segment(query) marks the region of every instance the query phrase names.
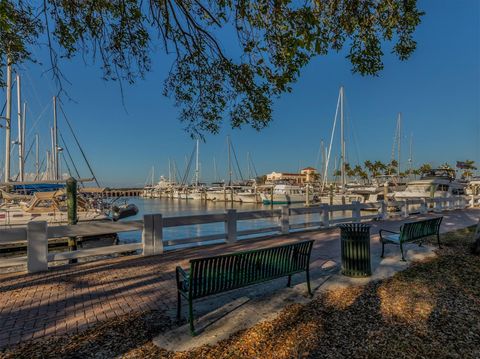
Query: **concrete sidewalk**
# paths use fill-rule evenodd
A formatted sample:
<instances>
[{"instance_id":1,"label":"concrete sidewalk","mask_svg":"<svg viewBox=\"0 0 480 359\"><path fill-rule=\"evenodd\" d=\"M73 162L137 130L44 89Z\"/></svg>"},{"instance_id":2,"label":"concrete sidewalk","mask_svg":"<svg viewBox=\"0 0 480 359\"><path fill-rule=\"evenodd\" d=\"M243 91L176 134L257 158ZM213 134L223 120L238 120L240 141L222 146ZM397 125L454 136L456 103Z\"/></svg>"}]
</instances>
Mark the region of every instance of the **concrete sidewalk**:
<instances>
[{"instance_id":1,"label":"concrete sidewalk","mask_svg":"<svg viewBox=\"0 0 480 359\"><path fill-rule=\"evenodd\" d=\"M240 242L178 251L150 257L132 256L56 268L44 273L34 274L8 274L0 276L0 349L28 340L67 333L78 333L106 319L136 311L153 309L162 310L174 318L176 305L175 266L180 265L187 269L189 259L248 249L274 246L284 243L308 238L315 240L311 262L311 273L314 290L324 286L324 282L340 285L361 284L366 280L346 281L344 277L335 276L339 269L340 251L338 229L304 232L260 240L244 240ZM308 301L304 276L300 274L293 277L294 288L285 288L286 280L281 279L264 284L241 289L196 302L195 309L199 329L203 329L203 334L195 338L214 342L245 326L250 326L261 320L272 318L289 303ZM396 246L387 247L385 260L379 261L380 246L377 235L379 228L398 229L403 220L388 220L380 222L372 222L372 252L374 275L371 279L382 278L404 268L408 263L400 262L399 251ZM480 209L443 212L442 233L476 224L480 215ZM157 344L176 350L201 344L201 341L189 341L188 328L182 333L182 326L156 339ZM422 258L433 253L429 247L407 246L407 259ZM183 342L167 339L172 338L172 333ZM417 219L409 216L408 221Z\"/></svg>"}]
</instances>

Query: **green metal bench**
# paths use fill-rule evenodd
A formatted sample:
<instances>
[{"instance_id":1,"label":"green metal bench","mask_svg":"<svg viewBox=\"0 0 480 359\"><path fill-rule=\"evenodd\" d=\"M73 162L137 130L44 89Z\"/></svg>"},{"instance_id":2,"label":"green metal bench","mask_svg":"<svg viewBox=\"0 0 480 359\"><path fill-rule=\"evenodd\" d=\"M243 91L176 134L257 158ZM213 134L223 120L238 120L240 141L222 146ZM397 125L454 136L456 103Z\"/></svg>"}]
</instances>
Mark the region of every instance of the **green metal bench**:
<instances>
[{"instance_id":1,"label":"green metal bench","mask_svg":"<svg viewBox=\"0 0 480 359\"><path fill-rule=\"evenodd\" d=\"M419 245L422 246L422 239L428 236L436 235L439 248L441 247L439 232L440 227L443 217L438 217L434 218L413 222L404 223L400 228L400 232L395 232L383 229L379 233L382 246L382 252L381 257L384 258L384 248L385 244L394 244L400 246L402 257L402 261L405 261L403 249L403 244L410 242L420 241Z\"/></svg>"},{"instance_id":2,"label":"green metal bench","mask_svg":"<svg viewBox=\"0 0 480 359\"><path fill-rule=\"evenodd\" d=\"M177 318L181 317L181 296L188 300L189 308L189 321L191 334L195 335L193 312L193 300L231 290L283 277L288 276L288 287L291 283L291 278L294 273L306 272L308 293L312 295L310 284L309 265L313 240L308 240L269 248L246 251L211 257L190 260L190 268L188 273L180 267L176 267L177 293Z\"/></svg>"}]
</instances>

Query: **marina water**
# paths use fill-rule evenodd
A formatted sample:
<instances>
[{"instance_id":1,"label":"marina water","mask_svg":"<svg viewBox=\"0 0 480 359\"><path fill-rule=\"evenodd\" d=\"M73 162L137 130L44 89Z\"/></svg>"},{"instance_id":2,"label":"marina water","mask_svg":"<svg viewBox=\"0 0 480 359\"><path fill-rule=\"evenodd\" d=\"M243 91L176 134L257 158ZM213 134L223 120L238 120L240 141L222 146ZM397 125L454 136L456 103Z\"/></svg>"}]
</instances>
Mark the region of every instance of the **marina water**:
<instances>
[{"instance_id":1,"label":"marina water","mask_svg":"<svg viewBox=\"0 0 480 359\"><path fill-rule=\"evenodd\" d=\"M129 199L129 203L133 203L138 207L139 211L136 216L125 219L125 221L143 219L143 215L150 214L162 214L163 217L171 217L195 215L224 213L229 209L234 209L238 212L279 209L282 205L267 205L251 203L206 201L169 199L163 198L146 198L136 197ZM164 240L189 238L224 233L225 229L223 222L206 224L164 228ZM237 225L238 231L273 226L278 225L278 218L264 218L255 220L239 221ZM137 231L135 232L129 232L119 233L120 242L123 243L141 242L141 233ZM306 214L308 215L290 216L290 223L296 223L320 221L320 214ZM335 212L335 218L347 217L351 217L351 211ZM303 207L303 204L293 204L289 207ZM260 235L266 235L266 232Z\"/></svg>"}]
</instances>

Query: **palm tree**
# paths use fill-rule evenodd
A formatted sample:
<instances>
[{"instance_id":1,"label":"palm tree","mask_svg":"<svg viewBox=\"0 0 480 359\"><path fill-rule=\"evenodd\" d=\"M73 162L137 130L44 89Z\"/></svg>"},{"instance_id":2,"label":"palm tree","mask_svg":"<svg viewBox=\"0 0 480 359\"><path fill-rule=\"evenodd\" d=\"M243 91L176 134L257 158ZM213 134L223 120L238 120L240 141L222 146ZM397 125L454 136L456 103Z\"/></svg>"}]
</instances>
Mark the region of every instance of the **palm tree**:
<instances>
[{"instance_id":1,"label":"palm tree","mask_svg":"<svg viewBox=\"0 0 480 359\"><path fill-rule=\"evenodd\" d=\"M466 159L465 164L470 168L468 169L477 170L477 167L473 164L475 164L475 161L471 160L467 160Z\"/></svg>"},{"instance_id":2,"label":"palm tree","mask_svg":"<svg viewBox=\"0 0 480 359\"><path fill-rule=\"evenodd\" d=\"M413 169L411 170L411 174L415 175L414 176L415 181L416 180L417 176L421 175L421 171L418 169Z\"/></svg>"},{"instance_id":3,"label":"palm tree","mask_svg":"<svg viewBox=\"0 0 480 359\"><path fill-rule=\"evenodd\" d=\"M364 163L364 166L367 170L370 175L371 176L372 176L373 170L374 167L372 162L370 160L366 160ZM368 180L368 176L367 174L367 178Z\"/></svg>"},{"instance_id":4,"label":"palm tree","mask_svg":"<svg viewBox=\"0 0 480 359\"><path fill-rule=\"evenodd\" d=\"M451 170L452 170L452 167L446 162L438 167L440 168L438 169Z\"/></svg>"},{"instance_id":5,"label":"palm tree","mask_svg":"<svg viewBox=\"0 0 480 359\"><path fill-rule=\"evenodd\" d=\"M397 161L393 159L386 167L386 171L385 174L389 175L393 175L397 173L398 162Z\"/></svg>"},{"instance_id":6,"label":"palm tree","mask_svg":"<svg viewBox=\"0 0 480 359\"><path fill-rule=\"evenodd\" d=\"M468 179L473 176L473 171L478 169L477 168L474 164L476 163L472 160L467 160L463 162L461 166L460 167L457 161L457 168L459 168L463 169L462 178L467 179Z\"/></svg>"},{"instance_id":7,"label":"palm tree","mask_svg":"<svg viewBox=\"0 0 480 359\"><path fill-rule=\"evenodd\" d=\"M421 165L418 170L422 176L423 175L430 173L432 169L431 165L428 163L424 163L426 164Z\"/></svg>"},{"instance_id":8,"label":"palm tree","mask_svg":"<svg viewBox=\"0 0 480 359\"><path fill-rule=\"evenodd\" d=\"M375 177L379 176L382 172L386 170L387 166L383 163L382 162L377 160L377 161L374 162L372 170L372 175Z\"/></svg>"},{"instance_id":9,"label":"palm tree","mask_svg":"<svg viewBox=\"0 0 480 359\"><path fill-rule=\"evenodd\" d=\"M470 179L473 175L473 171L469 169L464 169L461 176L464 179Z\"/></svg>"},{"instance_id":10,"label":"palm tree","mask_svg":"<svg viewBox=\"0 0 480 359\"><path fill-rule=\"evenodd\" d=\"M359 165L355 165L354 169L353 169L355 172L358 177L363 170L361 166Z\"/></svg>"},{"instance_id":11,"label":"palm tree","mask_svg":"<svg viewBox=\"0 0 480 359\"><path fill-rule=\"evenodd\" d=\"M346 176L350 177L354 177L356 174L356 173L355 169L351 167L349 163L345 163L345 172Z\"/></svg>"},{"instance_id":12,"label":"palm tree","mask_svg":"<svg viewBox=\"0 0 480 359\"><path fill-rule=\"evenodd\" d=\"M368 182L369 178L368 173L365 171L361 169L358 173L357 173L360 178L361 180L362 178L363 183L366 184Z\"/></svg>"}]
</instances>

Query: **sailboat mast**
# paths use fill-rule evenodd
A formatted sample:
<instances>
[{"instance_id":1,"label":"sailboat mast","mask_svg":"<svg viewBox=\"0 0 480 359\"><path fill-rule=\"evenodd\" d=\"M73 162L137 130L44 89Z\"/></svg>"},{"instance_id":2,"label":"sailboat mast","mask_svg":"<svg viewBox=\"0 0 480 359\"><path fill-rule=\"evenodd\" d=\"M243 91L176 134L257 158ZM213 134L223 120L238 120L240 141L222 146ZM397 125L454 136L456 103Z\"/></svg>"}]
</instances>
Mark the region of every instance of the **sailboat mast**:
<instances>
[{"instance_id":1,"label":"sailboat mast","mask_svg":"<svg viewBox=\"0 0 480 359\"><path fill-rule=\"evenodd\" d=\"M196 161L195 178L195 186L198 187L199 183L199 141L197 138L196 145Z\"/></svg>"},{"instance_id":2,"label":"sailboat mast","mask_svg":"<svg viewBox=\"0 0 480 359\"><path fill-rule=\"evenodd\" d=\"M229 178L229 186L231 186L232 182L232 174L231 157L231 151L230 136L227 136L228 155L228 160Z\"/></svg>"},{"instance_id":3,"label":"sailboat mast","mask_svg":"<svg viewBox=\"0 0 480 359\"><path fill-rule=\"evenodd\" d=\"M53 151L52 155L53 157L53 161L54 179L57 180L59 179L58 158L58 145L57 141L58 131L57 122L56 101L56 96L54 96L53 99L53 114L54 118L53 127Z\"/></svg>"},{"instance_id":4,"label":"sailboat mast","mask_svg":"<svg viewBox=\"0 0 480 359\"><path fill-rule=\"evenodd\" d=\"M48 150L46 152L46 169L42 179L47 180L49 180L51 162L50 159L50 154Z\"/></svg>"},{"instance_id":5,"label":"sailboat mast","mask_svg":"<svg viewBox=\"0 0 480 359\"><path fill-rule=\"evenodd\" d=\"M173 169L173 181L176 185L177 179L177 175L176 177L177 172L176 161L173 161L173 165L172 163Z\"/></svg>"},{"instance_id":6,"label":"sailboat mast","mask_svg":"<svg viewBox=\"0 0 480 359\"><path fill-rule=\"evenodd\" d=\"M320 173L323 175L325 171L326 158L326 154L325 147L323 139L322 139L320 143L321 159L321 168ZM322 178L322 182L323 184L323 180Z\"/></svg>"},{"instance_id":7,"label":"sailboat mast","mask_svg":"<svg viewBox=\"0 0 480 359\"><path fill-rule=\"evenodd\" d=\"M151 181L152 187L154 186L155 170L154 166L152 166L152 174Z\"/></svg>"},{"instance_id":8,"label":"sailboat mast","mask_svg":"<svg viewBox=\"0 0 480 359\"><path fill-rule=\"evenodd\" d=\"M18 127L17 142L18 148L19 170L19 180L22 181L24 180L23 162L23 158L22 129L22 122L21 99L21 80L19 75L17 73L16 77L17 93L17 117Z\"/></svg>"},{"instance_id":9,"label":"sailboat mast","mask_svg":"<svg viewBox=\"0 0 480 359\"><path fill-rule=\"evenodd\" d=\"M5 134L5 169L4 173L5 177L5 182L9 182L11 176L10 172L11 162L11 126L11 100L12 92L11 94L12 81L12 77L11 60L9 55L7 55L7 71L6 94L6 114L5 121L6 119Z\"/></svg>"},{"instance_id":10,"label":"sailboat mast","mask_svg":"<svg viewBox=\"0 0 480 359\"><path fill-rule=\"evenodd\" d=\"M169 157L168 162L168 179L170 185L172 183L171 170L171 161Z\"/></svg>"},{"instance_id":11,"label":"sailboat mast","mask_svg":"<svg viewBox=\"0 0 480 359\"><path fill-rule=\"evenodd\" d=\"M25 142L26 122L26 113L27 115L26 106L26 102L23 103L22 122L22 136L21 134L22 142L22 160L23 168L22 166L23 172L23 177L25 177L25 163L27 154L26 153L25 145L26 141Z\"/></svg>"},{"instance_id":12,"label":"sailboat mast","mask_svg":"<svg viewBox=\"0 0 480 359\"><path fill-rule=\"evenodd\" d=\"M51 126L50 130L51 134L51 146L50 161L50 165L49 178L47 179L56 179L55 176L55 168L54 151L55 147L54 136L54 130Z\"/></svg>"},{"instance_id":13,"label":"sailboat mast","mask_svg":"<svg viewBox=\"0 0 480 359\"><path fill-rule=\"evenodd\" d=\"M217 172L216 160L214 156L213 158L213 162L214 178L214 182L217 182L218 177Z\"/></svg>"},{"instance_id":14,"label":"sailboat mast","mask_svg":"<svg viewBox=\"0 0 480 359\"><path fill-rule=\"evenodd\" d=\"M248 180L251 179L250 162L250 154L251 153L247 152L247 178Z\"/></svg>"},{"instance_id":15,"label":"sailboat mast","mask_svg":"<svg viewBox=\"0 0 480 359\"><path fill-rule=\"evenodd\" d=\"M39 137L38 132L35 136L35 150L36 154L35 159L35 174L36 174L35 178L38 179L39 177Z\"/></svg>"},{"instance_id":16,"label":"sailboat mast","mask_svg":"<svg viewBox=\"0 0 480 359\"><path fill-rule=\"evenodd\" d=\"M413 174L412 173L412 164L413 160L412 155L412 150L413 134L410 135L409 152L409 160L408 158L409 166L409 175Z\"/></svg>"},{"instance_id":17,"label":"sailboat mast","mask_svg":"<svg viewBox=\"0 0 480 359\"><path fill-rule=\"evenodd\" d=\"M345 172L345 140L344 133L345 129L344 120L344 88L345 87L341 86L340 91L340 109L341 131L341 140L340 138L341 146L341 159L340 157L341 165L341 176L342 192L346 191L345 190L346 179Z\"/></svg>"},{"instance_id":18,"label":"sailboat mast","mask_svg":"<svg viewBox=\"0 0 480 359\"><path fill-rule=\"evenodd\" d=\"M398 178L400 178L400 170L401 152L401 113L398 113L398 158L397 162L398 167L397 170Z\"/></svg>"}]
</instances>

